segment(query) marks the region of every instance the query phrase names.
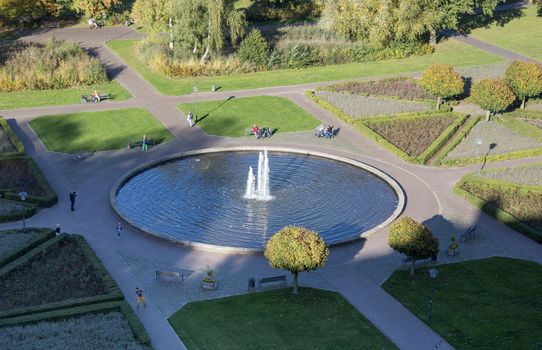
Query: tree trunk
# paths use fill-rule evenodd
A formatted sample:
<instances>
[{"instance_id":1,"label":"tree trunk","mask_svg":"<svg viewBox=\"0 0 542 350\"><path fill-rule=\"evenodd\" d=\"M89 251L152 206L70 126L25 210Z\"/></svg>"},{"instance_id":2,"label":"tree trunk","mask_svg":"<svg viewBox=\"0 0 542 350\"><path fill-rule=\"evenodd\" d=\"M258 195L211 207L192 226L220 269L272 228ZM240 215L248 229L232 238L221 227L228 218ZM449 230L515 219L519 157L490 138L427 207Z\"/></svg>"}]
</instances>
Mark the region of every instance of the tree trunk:
<instances>
[{"instance_id":1,"label":"tree trunk","mask_svg":"<svg viewBox=\"0 0 542 350\"><path fill-rule=\"evenodd\" d=\"M207 46L203 55L200 60L200 62L203 64L204 63L209 52L209 46Z\"/></svg>"},{"instance_id":2,"label":"tree trunk","mask_svg":"<svg viewBox=\"0 0 542 350\"><path fill-rule=\"evenodd\" d=\"M292 272L294 279L293 288L293 292L294 294L298 294L298 272Z\"/></svg>"},{"instance_id":3,"label":"tree trunk","mask_svg":"<svg viewBox=\"0 0 542 350\"><path fill-rule=\"evenodd\" d=\"M197 43L198 42L194 43L193 53L194 55L197 51Z\"/></svg>"},{"instance_id":4,"label":"tree trunk","mask_svg":"<svg viewBox=\"0 0 542 350\"><path fill-rule=\"evenodd\" d=\"M415 275L415 259L413 256L412 258L410 270L410 275L413 276Z\"/></svg>"},{"instance_id":5,"label":"tree trunk","mask_svg":"<svg viewBox=\"0 0 542 350\"><path fill-rule=\"evenodd\" d=\"M486 115L486 121L490 121L490 117L491 113L489 110L487 110Z\"/></svg>"},{"instance_id":6,"label":"tree trunk","mask_svg":"<svg viewBox=\"0 0 542 350\"><path fill-rule=\"evenodd\" d=\"M438 95L437 100L436 110L439 110L440 108L441 101L441 97L439 96Z\"/></svg>"},{"instance_id":7,"label":"tree trunk","mask_svg":"<svg viewBox=\"0 0 542 350\"><path fill-rule=\"evenodd\" d=\"M435 29L431 29L430 32L430 37L429 42L431 46L435 47L437 43L437 34Z\"/></svg>"},{"instance_id":8,"label":"tree trunk","mask_svg":"<svg viewBox=\"0 0 542 350\"><path fill-rule=\"evenodd\" d=\"M523 97L520 109L524 109L525 107L525 105L526 97Z\"/></svg>"}]
</instances>

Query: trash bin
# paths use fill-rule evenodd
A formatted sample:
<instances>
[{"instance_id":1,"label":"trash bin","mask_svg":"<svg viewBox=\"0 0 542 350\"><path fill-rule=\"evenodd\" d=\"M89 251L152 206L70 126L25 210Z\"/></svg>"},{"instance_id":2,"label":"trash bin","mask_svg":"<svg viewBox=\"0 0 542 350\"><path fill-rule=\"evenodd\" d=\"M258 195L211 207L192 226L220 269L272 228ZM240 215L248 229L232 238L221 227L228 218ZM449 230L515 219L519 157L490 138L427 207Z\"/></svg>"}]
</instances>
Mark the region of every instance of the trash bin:
<instances>
[{"instance_id":1,"label":"trash bin","mask_svg":"<svg viewBox=\"0 0 542 350\"><path fill-rule=\"evenodd\" d=\"M249 277L248 284L248 290L250 291L254 291L255 289L255 278L251 277L250 279Z\"/></svg>"}]
</instances>

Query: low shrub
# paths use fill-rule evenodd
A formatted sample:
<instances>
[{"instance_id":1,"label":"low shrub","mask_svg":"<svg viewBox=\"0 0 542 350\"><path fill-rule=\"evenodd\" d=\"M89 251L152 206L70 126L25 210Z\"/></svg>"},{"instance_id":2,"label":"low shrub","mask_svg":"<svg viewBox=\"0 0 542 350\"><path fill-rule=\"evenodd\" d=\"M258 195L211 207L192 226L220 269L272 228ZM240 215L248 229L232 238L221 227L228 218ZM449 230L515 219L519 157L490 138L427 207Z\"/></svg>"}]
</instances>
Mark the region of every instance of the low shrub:
<instances>
[{"instance_id":1,"label":"low shrub","mask_svg":"<svg viewBox=\"0 0 542 350\"><path fill-rule=\"evenodd\" d=\"M52 39L43 44L39 43L33 43L11 51L11 55L6 60L4 66L0 67L0 91L7 92L25 90L35 90L56 89L104 83L108 80L105 68L97 58L90 57L77 43L64 42Z\"/></svg>"},{"instance_id":2,"label":"low shrub","mask_svg":"<svg viewBox=\"0 0 542 350\"><path fill-rule=\"evenodd\" d=\"M542 188L538 186L529 186L513 184L501 181L486 179L481 179L471 175L467 175L456 185L455 192L466 197L475 205L485 212L493 216L497 219L537 241L542 243Z\"/></svg>"},{"instance_id":3,"label":"low shrub","mask_svg":"<svg viewBox=\"0 0 542 350\"><path fill-rule=\"evenodd\" d=\"M325 88L335 92L349 93L357 95L378 96L394 97L397 98L411 100L432 100L434 96L426 92L421 86L416 79L405 77L399 77L372 81L348 82L329 86Z\"/></svg>"},{"instance_id":4,"label":"low shrub","mask_svg":"<svg viewBox=\"0 0 542 350\"><path fill-rule=\"evenodd\" d=\"M327 102L355 118L359 118L380 115L389 115L401 113L427 111L431 109L431 105L425 103L421 103L397 99L383 98L379 98L370 96L356 95L345 93L339 93L322 90L314 92L317 96L327 101Z\"/></svg>"},{"instance_id":5,"label":"low shrub","mask_svg":"<svg viewBox=\"0 0 542 350\"><path fill-rule=\"evenodd\" d=\"M26 200L27 203L31 203L43 207L49 207L55 204L58 200L57 196L49 184L36 163L29 157L24 156L22 157L15 157L0 159L0 193L7 199L18 201L20 200L18 193L24 191L28 193Z\"/></svg>"},{"instance_id":6,"label":"low shrub","mask_svg":"<svg viewBox=\"0 0 542 350\"><path fill-rule=\"evenodd\" d=\"M297 1L289 1L283 6L280 2L265 0L261 0L259 1L255 1L247 8L246 15L248 20L253 21L282 21L286 20L320 16L323 9L323 1L319 0Z\"/></svg>"},{"instance_id":7,"label":"low shrub","mask_svg":"<svg viewBox=\"0 0 542 350\"><path fill-rule=\"evenodd\" d=\"M264 67L268 65L269 59L269 46L265 38L261 34L260 30L253 29L245 38L241 43L239 48L237 52L237 57L243 62L247 62L254 65L258 67Z\"/></svg>"}]
</instances>

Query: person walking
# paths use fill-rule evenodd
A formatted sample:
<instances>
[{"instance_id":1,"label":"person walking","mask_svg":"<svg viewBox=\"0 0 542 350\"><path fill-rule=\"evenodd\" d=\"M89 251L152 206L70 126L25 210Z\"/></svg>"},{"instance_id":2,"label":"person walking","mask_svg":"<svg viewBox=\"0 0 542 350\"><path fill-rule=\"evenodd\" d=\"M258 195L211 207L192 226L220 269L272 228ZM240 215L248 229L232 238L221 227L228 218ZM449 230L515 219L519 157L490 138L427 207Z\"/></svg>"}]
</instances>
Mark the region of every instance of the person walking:
<instances>
[{"instance_id":1,"label":"person walking","mask_svg":"<svg viewBox=\"0 0 542 350\"><path fill-rule=\"evenodd\" d=\"M146 306L146 302L143 293L143 291L137 287L136 288L137 304L137 308L139 308L140 303L143 303L143 306L147 307Z\"/></svg>"},{"instance_id":2,"label":"person walking","mask_svg":"<svg viewBox=\"0 0 542 350\"><path fill-rule=\"evenodd\" d=\"M118 222L117 229L116 227L117 235L118 240L120 240L120 238L121 232L123 228L121 222Z\"/></svg>"},{"instance_id":3,"label":"person walking","mask_svg":"<svg viewBox=\"0 0 542 350\"><path fill-rule=\"evenodd\" d=\"M146 135L143 135L142 146L142 151L147 151L148 149L147 141L146 139Z\"/></svg>"},{"instance_id":4,"label":"person walking","mask_svg":"<svg viewBox=\"0 0 542 350\"><path fill-rule=\"evenodd\" d=\"M57 224L55 230L56 235L59 235L61 232L61 228L60 224Z\"/></svg>"},{"instance_id":5,"label":"person walking","mask_svg":"<svg viewBox=\"0 0 542 350\"><path fill-rule=\"evenodd\" d=\"M194 124L193 119L193 115L191 111L189 111L187 116L187 120L189 123L190 127L193 127Z\"/></svg>"},{"instance_id":6,"label":"person walking","mask_svg":"<svg viewBox=\"0 0 542 350\"><path fill-rule=\"evenodd\" d=\"M75 209L75 201L77 194L77 192L75 191L71 191L69 194L70 201L71 205L71 211L74 211Z\"/></svg>"}]
</instances>

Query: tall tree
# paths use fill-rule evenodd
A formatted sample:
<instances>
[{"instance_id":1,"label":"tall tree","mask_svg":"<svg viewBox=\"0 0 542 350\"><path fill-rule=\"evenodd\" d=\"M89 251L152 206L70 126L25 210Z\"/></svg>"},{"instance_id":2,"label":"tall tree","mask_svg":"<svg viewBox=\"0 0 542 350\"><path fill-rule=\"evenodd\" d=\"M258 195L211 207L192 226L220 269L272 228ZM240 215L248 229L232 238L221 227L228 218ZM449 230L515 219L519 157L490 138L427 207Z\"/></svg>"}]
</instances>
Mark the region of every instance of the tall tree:
<instances>
[{"instance_id":1,"label":"tall tree","mask_svg":"<svg viewBox=\"0 0 542 350\"><path fill-rule=\"evenodd\" d=\"M293 274L294 280L294 293L298 294L298 275L300 272L314 270L324 265L329 254L329 250L322 238L315 232L302 227L292 226L287 226L275 234L267 243L264 254L273 268L284 269L289 271Z\"/></svg>"},{"instance_id":2,"label":"tall tree","mask_svg":"<svg viewBox=\"0 0 542 350\"><path fill-rule=\"evenodd\" d=\"M521 109L524 109L526 98L540 95L542 92L542 65L538 63L534 62L514 61L507 69L505 73L505 78L508 84L519 98L521 101Z\"/></svg>"},{"instance_id":3,"label":"tall tree","mask_svg":"<svg viewBox=\"0 0 542 350\"><path fill-rule=\"evenodd\" d=\"M122 0L72 0L72 5L73 9L79 13L83 13L87 17L96 17L104 13L108 14L116 7L122 4Z\"/></svg>"},{"instance_id":4,"label":"tall tree","mask_svg":"<svg viewBox=\"0 0 542 350\"><path fill-rule=\"evenodd\" d=\"M139 24L144 25L150 33L157 33L165 31L168 27L169 20L172 16L172 0L135 0L131 13L132 18Z\"/></svg>"},{"instance_id":5,"label":"tall tree","mask_svg":"<svg viewBox=\"0 0 542 350\"><path fill-rule=\"evenodd\" d=\"M182 51L189 52L198 56L203 63L209 55L220 53L228 36L232 45L236 46L238 41L244 33L244 29L246 22L243 12L236 10L234 6L235 0L184 0L173 3L173 27L174 41L180 46Z\"/></svg>"}]
</instances>

